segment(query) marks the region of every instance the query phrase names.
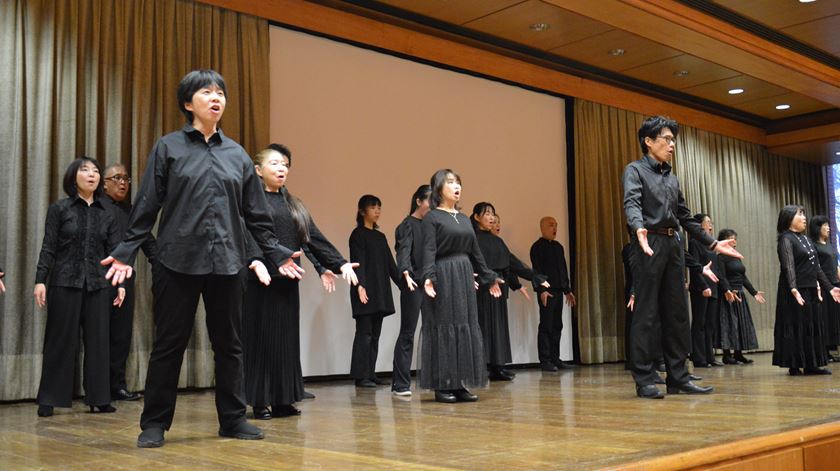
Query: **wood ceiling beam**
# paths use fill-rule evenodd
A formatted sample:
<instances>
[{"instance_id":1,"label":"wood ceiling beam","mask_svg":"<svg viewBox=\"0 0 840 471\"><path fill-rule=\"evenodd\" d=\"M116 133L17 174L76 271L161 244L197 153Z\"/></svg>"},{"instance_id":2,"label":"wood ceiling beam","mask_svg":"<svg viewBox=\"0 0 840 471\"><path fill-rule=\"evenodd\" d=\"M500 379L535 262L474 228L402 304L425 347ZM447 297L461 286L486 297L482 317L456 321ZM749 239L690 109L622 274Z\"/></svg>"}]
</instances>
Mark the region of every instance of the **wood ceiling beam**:
<instances>
[{"instance_id":1,"label":"wood ceiling beam","mask_svg":"<svg viewBox=\"0 0 840 471\"><path fill-rule=\"evenodd\" d=\"M596 7L591 0L543 0L549 3L693 55L840 108L840 71L715 18L672 0L598 0Z\"/></svg>"}]
</instances>

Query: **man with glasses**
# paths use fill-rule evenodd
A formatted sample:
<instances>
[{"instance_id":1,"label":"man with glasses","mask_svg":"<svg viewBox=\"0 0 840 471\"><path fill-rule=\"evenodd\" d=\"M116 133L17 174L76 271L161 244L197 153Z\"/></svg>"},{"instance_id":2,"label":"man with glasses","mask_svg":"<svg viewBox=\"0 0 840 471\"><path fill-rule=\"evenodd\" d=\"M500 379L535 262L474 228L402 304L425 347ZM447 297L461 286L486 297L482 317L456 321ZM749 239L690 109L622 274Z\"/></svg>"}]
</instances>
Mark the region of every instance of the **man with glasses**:
<instances>
[{"instance_id":1,"label":"man with glasses","mask_svg":"<svg viewBox=\"0 0 840 471\"><path fill-rule=\"evenodd\" d=\"M135 298L134 278L125 279L126 296L122 307L112 306L110 320L110 385L113 400L137 401L141 396L137 393L128 391L125 375L127 357L129 353L132 336L133 318ZM122 164L116 163L106 167L104 173L104 191L107 197L103 199L106 209L112 212L117 223L119 234L124 234L127 228L131 209L129 194L131 180ZM156 240L151 236L142 245L143 251L150 263L155 264ZM116 288L112 288L115 292L112 297L116 296Z\"/></svg>"},{"instance_id":2,"label":"man with glasses","mask_svg":"<svg viewBox=\"0 0 840 471\"><path fill-rule=\"evenodd\" d=\"M660 341L665 360L667 393L705 394L713 392L713 388L697 386L693 383L686 367L686 361L690 347L690 329L683 274L684 269L683 252L678 235L680 225L695 239L715 252L738 258L743 257L730 245L731 241L716 241L704 231L687 207L671 165L679 126L674 120L661 116L647 118L638 131L638 139L644 156L628 165L623 173L624 207L628 225L637 240L633 265L634 310L630 327L630 368L636 384L637 397L661 400L665 395L654 385L659 376L655 369ZM662 327L658 330L654 328L657 323Z\"/></svg>"}]
</instances>

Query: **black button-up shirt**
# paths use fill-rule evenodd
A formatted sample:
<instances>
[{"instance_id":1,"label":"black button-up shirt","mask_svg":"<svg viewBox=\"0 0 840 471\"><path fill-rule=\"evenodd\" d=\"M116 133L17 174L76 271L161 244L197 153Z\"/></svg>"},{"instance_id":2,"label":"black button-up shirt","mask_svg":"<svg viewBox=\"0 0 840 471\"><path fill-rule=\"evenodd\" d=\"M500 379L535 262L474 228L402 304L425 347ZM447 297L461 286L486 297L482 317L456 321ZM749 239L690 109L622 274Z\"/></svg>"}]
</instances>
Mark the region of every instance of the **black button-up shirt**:
<instances>
[{"instance_id":1,"label":"black button-up shirt","mask_svg":"<svg viewBox=\"0 0 840 471\"><path fill-rule=\"evenodd\" d=\"M100 265L100 261L116 246L120 238L117 224L111 213L105 209L100 198L95 198L91 205L84 200L76 196L62 199L52 204L48 209L44 236L36 272L36 283L47 283L51 286L82 288L92 291L108 287L110 283L104 278L108 268Z\"/></svg>"},{"instance_id":2,"label":"black button-up shirt","mask_svg":"<svg viewBox=\"0 0 840 471\"><path fill-rule=\"evenodd\" d=\"M122 242L110 255L124 263L133 264L138 249L150 233L158 214L162 210L157 233L158 261L168 268L179 273L199 275L205 274L234 275L247 264L246 230L250 231L263 253L280 266L293 252L280 244L275 236L263 189L251 159L240 145L228 138L219 130L208 140L189 124L181 129L162 137L152 151L130 216L129 225Z\"/></svg>"},{"instance_id":3,"label":"black button-up shirt","mask_svg":"<svg viewBox=\"0 0 840 471\"><path fill-rule=\"evenodd\" d=\"M118 234L122 237L128 228L130 213L132 206L128 201L120 202L115 201L106 194L101 200L106 209L110 211L116 221L118 230ZM157 243L153 235L149 234L148 238L141 244L141 248L150 264L156 263L157 247Z\"/></svg>"},{"instance_id":4,"label":"black button-up shirt","mask_svg":"<svg viewBox=\"0 0 840 471\"><path fill-rule=\"evenodd\" d=\"M676 176L672 174L672 167L667 163L661 163L646 154L642 159L632 162L626 167L623 175L624 205L627 221L634 233L640 228L657 229L677 228L679 224L694 238L708 246L714 243L714 239L707 234L693 217L685 202Z\"/></svg>"}]
</instances>

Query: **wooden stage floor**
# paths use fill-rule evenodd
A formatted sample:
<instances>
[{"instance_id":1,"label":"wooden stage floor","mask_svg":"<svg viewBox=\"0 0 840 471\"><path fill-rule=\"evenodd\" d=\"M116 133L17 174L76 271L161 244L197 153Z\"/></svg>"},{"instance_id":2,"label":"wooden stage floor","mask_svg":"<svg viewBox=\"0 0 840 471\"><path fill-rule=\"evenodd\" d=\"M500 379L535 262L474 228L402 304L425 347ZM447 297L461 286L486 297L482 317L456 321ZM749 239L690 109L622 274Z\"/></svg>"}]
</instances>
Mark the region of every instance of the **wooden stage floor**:
<instances>
[{"instance_id":1,"label":"wooden stage floor","mask_svg":"<svg viewBox=\"0 0 840 471\"><path fill-rule=\"evenodd\" d=\"M34 403L0 404L0 468L4 469L206 469L492 469L595 469L729 442L840 419L840 366L835 367L835 376L788 377L785 370L770 366L770 354L755 354L756 364L697 370L707 384L716 386L716 393L708 396L673 395L657 401L636 399L631 379L618 364L592 366L556 373L544 373L538 370L520 370L514 383L492 383L477 403L441 404L433 402L431 393L416 394L409 400L393 397L387 387L371 390L357 390L347 381L308 384L318 399L301 403L301 417L254 421L265 429L265 441L243 441L219 438L212 392L181 393L174 424L162 449L143 450L135 447L141 403L118 403L115 414L88 414L79 401L73 409L57 409L55 417L37 419Z\"/></svg>"}]
</instances>

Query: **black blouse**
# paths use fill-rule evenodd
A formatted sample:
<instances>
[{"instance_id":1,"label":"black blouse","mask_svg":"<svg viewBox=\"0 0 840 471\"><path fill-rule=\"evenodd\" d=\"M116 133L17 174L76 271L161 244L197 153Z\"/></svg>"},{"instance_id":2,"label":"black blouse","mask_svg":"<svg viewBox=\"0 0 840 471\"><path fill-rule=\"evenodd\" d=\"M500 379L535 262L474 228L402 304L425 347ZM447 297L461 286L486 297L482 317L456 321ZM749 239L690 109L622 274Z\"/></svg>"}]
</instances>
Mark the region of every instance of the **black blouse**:
<instances>
[{"instance_id":1,"label":"black blouse","mask_svg":"<svg viewBox=\"0 0 840 471\"><path fill-rule=\"evenodd\" d=\"M421 278L423 245L422 242L422 220L410 215L409 215L398 225L395 231L395 245L397 269L401 276L406 270L415 282L422 284ZM405 287L405 283L400 283L401 288Z\"/></svg>"},{"instance_id":2,"label":"black blouse","mask_svg":"<svg viewBox=\"0 0 840 471\"><path fill-rule=\"evenodd\" d=\"M459 255L465 255L469 256L474 272L478 274L478 280L481 285L490 285L496 282L499 277L487 265L476 240L476 236L469 218L462 213L453 213L440 209L433 209L425 216L422 224L423 234L423 282L427 279L437 284L436 260Z\"/></svg>"},{"instance_id":3,"label":"black blouse","mask_svg":"<svg viewBox=\"0 0 840 471\"><path fill-rule=\"evenodd\" d=\"M391 314L395 312L389 279L399 286L400 277L393 257L384 234L374 229L370 229L363 226L357 226L352 232L349 239L350 256L353 261L360 264L356 270L359 285L365 288L368 298L368 304L362 304L359 298L357 286L350 286L351 302L353 316L373 314Z\"/></svg>"},{"instance_id":4,"label":"black blouse","mask_svg":"<svg viewBox=\"0 0 840 471\"><path fill-rule=\"evenodd\" d=\"M788 289L816 288L818 281L826 291L833 287L820 267L816 249L808 237L788 230L779 236L777 250L781 268L780 277L780 285Z\"/></svg>"},{"instance_id":5,"label":"black blouse","mask_svg":"<svg viewBox=\"0 0 840 471\"><path fill-rule=\"evenodd\" d=\"M739 291L744 287L751 295L755 296L757 292L746 275L746 268L742 260L724 255L720 255L719 259L724 269L724 273L731 290Z\"/></svg>"},{"instance_id":6,"label":"black blouse","mask_svg":"<svg viewBox=\"0 0 840 471\"><path fill-rule=\"evenodd\" d=\"M110 286L110 281L105 279L108 268L98 263L107 256L119 242L121 234L118 230L118 225L112 214L103 205L100 197L96 197L91 205L79 197L75 196L61 199L49 206L47 214L44 237L38 261L35 282L56 286L74 288L84 288L88 291L94 291Z\"/></svg>"},{"instance_id":7,"label":"black blouse","mask_svg":"<svg viewBox=\"0 0 840 471\"><path fill-rule=\"evenodd\" d=\"M819 262L822 270L830 282L835 286L840 284L840 277L838 277L838 271L837 254L834 248L831 244L814 243L819 257Z\"/></svg>"}]
</instances>

